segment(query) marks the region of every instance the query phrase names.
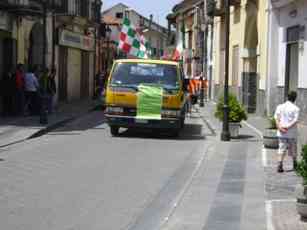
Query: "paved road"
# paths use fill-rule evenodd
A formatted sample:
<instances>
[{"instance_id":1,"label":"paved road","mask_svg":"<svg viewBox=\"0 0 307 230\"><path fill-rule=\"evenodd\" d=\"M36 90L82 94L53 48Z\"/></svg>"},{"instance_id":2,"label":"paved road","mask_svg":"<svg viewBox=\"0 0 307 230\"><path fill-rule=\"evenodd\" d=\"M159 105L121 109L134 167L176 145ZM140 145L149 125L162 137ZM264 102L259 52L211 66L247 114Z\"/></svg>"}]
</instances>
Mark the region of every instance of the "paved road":
<instances>
[{"instance_id":1,"label":"paved road","mask_svg":"<svg viewBox=\"0 0 307 230\"><path fill-rule=\"evenodd\" d=\"M211 132L197 114L188 119L184 132L178 139L172 139L166 135L162 136L148 132L136 131L123 131L120 137L114 138L110 136L108 127L103 122L103 116L101 112L93 112L45 136L12 146L0 149L0 217L1 229L10 230L28 229L35 230L76 230L80 229L103 230L120 230L153 229L160 225L170 214L190 184L192 176L196 174L202 163L209 145Z\"/></svg>"}]
</instances>

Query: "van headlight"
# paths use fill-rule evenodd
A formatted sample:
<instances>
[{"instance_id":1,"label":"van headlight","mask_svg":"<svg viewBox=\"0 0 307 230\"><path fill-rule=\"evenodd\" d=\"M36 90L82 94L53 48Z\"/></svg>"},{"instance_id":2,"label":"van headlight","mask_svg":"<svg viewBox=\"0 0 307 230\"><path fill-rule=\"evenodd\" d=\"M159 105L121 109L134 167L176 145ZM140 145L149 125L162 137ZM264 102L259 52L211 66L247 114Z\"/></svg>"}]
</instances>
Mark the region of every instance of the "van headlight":
<instances>
[{"instance_id":1,"label":"van headlight","mask_svg":"<svg viewBox=\"0 0 307 230\"><path fill-rule=\"evenodd\" d=\"M107 107L106 110L107 113L123 113L124 111L125 110L121 107Z\"/></svg>"},{"instance_id":2,"label":"van headlight","mask_svg":"<svg viewBox=\"0 0 307 230\"><path fill-rule=\"evenodd\" d=\"M162 110L162 111L161 115L165 117L180 117L181 113L181 111L179 110Z\"/></svg>"}]
</instances>

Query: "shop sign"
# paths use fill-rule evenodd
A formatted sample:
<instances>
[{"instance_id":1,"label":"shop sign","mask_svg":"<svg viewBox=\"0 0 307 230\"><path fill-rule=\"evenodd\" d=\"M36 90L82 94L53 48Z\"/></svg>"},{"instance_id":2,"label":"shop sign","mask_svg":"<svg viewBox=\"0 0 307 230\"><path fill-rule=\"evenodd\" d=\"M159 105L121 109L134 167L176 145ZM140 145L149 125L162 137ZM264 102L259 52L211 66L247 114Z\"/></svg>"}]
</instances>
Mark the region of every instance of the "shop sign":
<instances>
[{"instance_id":1,"label":"shop sign","mask_svg":"<svg viewBox=\"0 0 307 230\"><path fill-rule=\"evenodd\" d=\"M67 30L61 30L59 34L59 45L66 46L83 50L90 51L94 51L95 49L94 39L88 36L87 36L69 31Z\"/></svg>"}]
</instances>

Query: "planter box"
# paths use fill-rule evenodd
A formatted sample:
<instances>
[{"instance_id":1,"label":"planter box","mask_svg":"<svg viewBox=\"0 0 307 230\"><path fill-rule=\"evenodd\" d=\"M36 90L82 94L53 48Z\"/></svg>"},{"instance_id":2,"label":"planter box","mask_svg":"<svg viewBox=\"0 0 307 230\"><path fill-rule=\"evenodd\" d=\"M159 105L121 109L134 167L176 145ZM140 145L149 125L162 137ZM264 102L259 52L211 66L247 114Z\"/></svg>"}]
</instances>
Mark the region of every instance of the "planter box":
<instances>
[{"instance_id":1,"label":"planter box","mask_svg":"<svg viewBox=\"0 0 307 230\"><path fill-rule=\"evenodd\" d=\"M263 144L265 148L277 149L279 147L279 143L277 135L277 130L275 129L267 129L264 131L263 140Z\"/></svg>"},{"instance_id":2,"label":"planter box","mask_svg":"<svg viewBox=\"0 0 307 230\"><path fill-rule=\"evenodd\" d=\"M230 136L233 138L238 138L239 136L239 130L241 126L242 125L238 122L229 122L229 126Z\"/></svg>"},{"instance_id":3,"label":"planter box","mask_svg":"<svg viewBox=\"0 0 307 230\"><path fill-rule=\"evenodd\" d=\"M307 202L306 191L306 187L300 185L296 187L296 191L295 191L297 199L296 208L297 206L297 211L298 213L301 217L306 219L307 215Z\"/></svg>"}]
</instances>

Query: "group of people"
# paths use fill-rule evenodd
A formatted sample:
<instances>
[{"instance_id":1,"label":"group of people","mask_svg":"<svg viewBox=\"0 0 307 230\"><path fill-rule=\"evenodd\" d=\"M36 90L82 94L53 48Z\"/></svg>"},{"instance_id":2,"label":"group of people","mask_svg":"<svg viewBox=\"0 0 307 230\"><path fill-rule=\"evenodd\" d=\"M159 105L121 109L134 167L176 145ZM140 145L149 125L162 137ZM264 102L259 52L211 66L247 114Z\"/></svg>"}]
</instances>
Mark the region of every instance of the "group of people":
<instances>
[{"instance_id":1,"label":"group of people","mask_svg":"<svg viewBox=\"0 0 307 230\"><path fill-rule=\"evenodd\" d=\"M43 109L48 111L48 113L53 113L53 99L56 92L56 83L55 81L56 71L55 67L50 70L48 68L42 69L37 68L39 67L29 67L26 72L23 64L18 64L16 68L10 68L3 76L0 83L0 95L2 103L2 116L13 116L34 115L38 115Z\"/></svg>"}]
</instances>

